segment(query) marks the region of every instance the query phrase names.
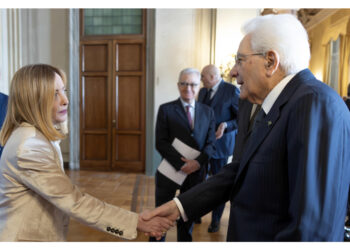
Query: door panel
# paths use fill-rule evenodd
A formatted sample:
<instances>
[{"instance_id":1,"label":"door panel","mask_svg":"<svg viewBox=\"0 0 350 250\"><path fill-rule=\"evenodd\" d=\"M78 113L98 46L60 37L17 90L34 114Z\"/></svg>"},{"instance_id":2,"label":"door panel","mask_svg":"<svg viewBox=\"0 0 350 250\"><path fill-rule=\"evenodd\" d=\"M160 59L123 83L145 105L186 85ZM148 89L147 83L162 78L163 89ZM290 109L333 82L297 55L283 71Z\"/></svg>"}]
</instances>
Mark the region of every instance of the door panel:
<instances>
[{"instance_id":1,"label":"door panel","mask_svg":"<svg viewBox=\"0 0 350 250\"><path fill-rule=\"evenodd\" d=\"M140 151L140 147L141 143L140 139L140 135L125 135L119 134L116 139L117 143L117 151L116 153L117 159L115 160L120 161L140 161L140 155L141 157Z\"/></svg>"},{"instance_id":2,"label":"door panel","mask_svg":"<svg viewBox=\"0 0 350 250\"><path fill-rule=\"evenodd\" d=\"M116 122L112 129L113 136L112 145L112 152L114 152L112 158L112 165L113 169L118 170L128 169L130 171L144 171L145 155L144 156L145 146L145 102L144 98L145 94L144 70L145 66L145 47L143 39L123 39L114 41L113 45L115 58L114 74L115 80L113 87L115 104L112 109L112 119Z\"/></svg>"},{"instance_id":3,"label":"door panel","mask_svg":"<svg viewBox=\"0 0 350 250\"><path fill-rule=\"evenodd\" d=\"M80 87L81 91L80 98L81 113L80 122L80 136L81 140L80 151L81 158L80 165L81 169L110 170L111 160L111 114L111 83L112 79L111 75L112 55L111 57L112 43L109 41L86 41L81 43L81 83Z\"/></svg>"},{"instance_id":4,"label":"door panel","mask_svg":"<svg viewBox=\"0 0 350 250\"><path fill-rule=\"evenodd\" d=\"M107 130L108 126L108 116L107 112L108 102L108 81L107 77L93 77L87 76L83 78L83 82L82 86L84 99L84 106L86 111L84 118L84 128L87 130L94 129L98 129Z\"/></svg>"},{"instance_id":5,"label":"door panel","mask_svg":"<svg viewBox=\"0 0 350 250\"><path fill-rule=\"evenodd\" d=\"M107 72L108 70L108 54L107 56L108 49L108 45L106 44L93 44L91 45L85 45L83 48L83 54L82 71L85 72Z\"/></svg>"},{"instance_id":6,"label":"door panel","mask_svg":"<svg viewBox=\"0 0 350 250\"><path fill-rule=\"evenodd\" d=\"M86 147L86 149L84 153L83 159L88 160L108 160L107 149L108 141L108 137L104 134L99 135L97 134L85 134L85 136L84 140L86 145L94 145L94 147Z\"/></svg>"},{"instance_id":7,"label":"door panel","mask_svg":"<svg viewBox=\"0 0 350 250\"><path fill-rule=\"evenodd\" d=\"M118 120L117 127L120 130L141 130L141 116L140 118L141 112L141 88L140 84L141 80L139 76L121 76L116 79L117 86L118 100L117 108L118 107L117 115L118 114L117 122Z\"/></svg>"},{"instance_id":8,"label":"door panel","mask_svg":"<svg viewBox=\"0 0 350 250\"><path fill-rule=\"evenodd\" d=\"M142 71L142 44L117 44L116 49L116 56L117 60L116 67L116 71L122 72L123 71Z\"/></svg>"}]
</instances>

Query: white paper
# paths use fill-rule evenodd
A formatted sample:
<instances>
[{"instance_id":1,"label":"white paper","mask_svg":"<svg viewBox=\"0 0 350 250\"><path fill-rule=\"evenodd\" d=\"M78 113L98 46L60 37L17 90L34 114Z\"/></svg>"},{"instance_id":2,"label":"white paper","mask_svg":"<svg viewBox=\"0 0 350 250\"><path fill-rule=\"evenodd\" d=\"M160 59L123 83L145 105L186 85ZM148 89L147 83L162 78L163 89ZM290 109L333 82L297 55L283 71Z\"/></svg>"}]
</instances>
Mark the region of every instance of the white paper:
<instances>
[{"instance_id":1,"label":"white paper","mask_svg":"<svg viewBox=\"0 0 350 250\"><path fill-rule=\"evenodd\" d=\"M183 183L187 176L187 174L180 170L178 171L165 159L163 159L158 168L158 171L176 183L180 185ZM179 139L175 138L172 144L172 145L184 158L192 160L196 158L200 155L199 151L190 147L181 141Z\"/></svg>"}]
</instances>

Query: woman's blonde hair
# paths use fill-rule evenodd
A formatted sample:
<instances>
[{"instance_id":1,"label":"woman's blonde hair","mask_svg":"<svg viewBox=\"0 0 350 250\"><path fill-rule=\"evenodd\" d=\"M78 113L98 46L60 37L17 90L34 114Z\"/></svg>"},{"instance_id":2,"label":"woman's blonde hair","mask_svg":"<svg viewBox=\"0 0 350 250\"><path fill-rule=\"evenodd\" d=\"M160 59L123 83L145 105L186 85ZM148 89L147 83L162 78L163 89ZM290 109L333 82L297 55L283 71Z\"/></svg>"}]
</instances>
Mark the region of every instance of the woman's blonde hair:
<instances>
[{"instance_id":1,"label":"woman's blonde hair","mask_svg":"<svg viewBox=\"0 0 350 250\"><path fill-rule=\"evenodd\" d=\"M61 70L52 66L44 64L34 64L25 66L18 70L14 75L11 82L10 91L8 102L7 114L2 128L0 134L0 141L1 145L5 145L12 132L23 122L29 123L38 129L48 140L52 141L65 138L65 137L61 130L56 128L52 120L52 108L54 103L55 89L55 78L57 73L61 78L65 85L66 81L65 73Z\"/></svg>"}]
</instances>

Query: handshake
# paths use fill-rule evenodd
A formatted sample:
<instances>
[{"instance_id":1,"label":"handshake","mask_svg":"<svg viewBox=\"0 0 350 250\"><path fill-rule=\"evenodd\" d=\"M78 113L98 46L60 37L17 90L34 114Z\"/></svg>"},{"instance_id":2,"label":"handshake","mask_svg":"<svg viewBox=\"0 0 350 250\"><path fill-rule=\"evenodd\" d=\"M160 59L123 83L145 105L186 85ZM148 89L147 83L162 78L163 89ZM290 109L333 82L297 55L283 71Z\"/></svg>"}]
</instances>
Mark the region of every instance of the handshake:
<instances>
[{"instance_id":1,"label":"handshake","mask_svg":"<svg viewBox=\"0 0 350 250\"><path fill-rule=\"evenodd\" d=\"M158 207L153 210L143 212L139 215L137 229L142 232L147 236L155 237L158 241L170 228L175 225L175 221L179 218L180 214L175 202L172 200Z\"/></svg>"}]
</instances>

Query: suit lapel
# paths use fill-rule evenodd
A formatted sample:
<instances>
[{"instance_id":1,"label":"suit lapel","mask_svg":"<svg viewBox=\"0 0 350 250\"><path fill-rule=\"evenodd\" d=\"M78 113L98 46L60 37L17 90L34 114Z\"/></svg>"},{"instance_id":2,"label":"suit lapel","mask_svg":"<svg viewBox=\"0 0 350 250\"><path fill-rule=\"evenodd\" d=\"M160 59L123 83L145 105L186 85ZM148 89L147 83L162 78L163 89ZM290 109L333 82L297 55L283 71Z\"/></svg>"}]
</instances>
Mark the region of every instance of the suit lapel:
<instances>
[{"instance_id":1,"label":"suit lapel","mask_svg":"<svg viewBox=\"0 0 350 250\"><path fill-rule=\"evenodd\" d=\"M242 106L241 110L237 111L240 112L242 112L242 115L238 117L240 118L238 119L242 119L241 124L242 122L242 127L241 125L240 129L243 129L244 134L246 135L248 131L250 120L251 111L253 106L253 104L247 101L246 101L242 104L245 106Z\"/></svg>"},{"instance_id":2,"label":"suit lapel","mask_svg":"<svg viewBox=\"0 0 350 250\"><path fill-rule=\"evenodd\" d=\"M311 73L305 74L305 69L298 74L289 82L275 102L272 107L270 111L256 129L251 135L247 142L247 145L243 153L237 175L236 174L235 182L238 179L245 167L247 167L249 161L253 156L256 151L260 146L266 137L272 129L279 118L284 105L285 105L299 86L303 80L303 78L307 76Z\"/></svg>"},{"instance_id":3,"label":"suit lapel","mask_svg":"<svg viewBox=\"0 0 350 250\"><path fill-rule=\"evenodd\" d=\"M217 91L213 97L212 102L211 101L210 107L214 108L216 105L219 99L220 100L221 100L224 94L224 84L223 80L222 80L219 85Z\"/></svg>"},{"instance_id":4,"label":"suit lapel","mask_svg":"<svg viewBox=\"0 0 350 250\"><path fill-rule=\"evenodd\" d=\"M207 92L207 90L204 86L200 91L198 95L198 102L204 103L202 102L204 102L204 98Z\"/></svg>"},{"instance_id":5,"label":"suit lapel","mask_svg":"<svg viewBox=\"0 0 350 250\"><path fill-rule=\"evenodd\" d=\"M201 131L201 127L200 125L202 120L203 120L202 116L203 117L202 107L199 102L195 102L195 112L194 127L193 131L195 139L200 132Z\"/></svg>"},{"instance_id":6,"label":"suit lapel","mask_svg":"<svg viewBox=\"0 0 350 250\"><path fill-rule=\"evenodd\" d=\"M177 114L178 114L180 118L186 125L189 130L191 130L188 119L186 115L186 113L180 99L179 98L175 104L175 110ZM196 121L195 122L196 124Z\"/></svg>"}]
</instances>

